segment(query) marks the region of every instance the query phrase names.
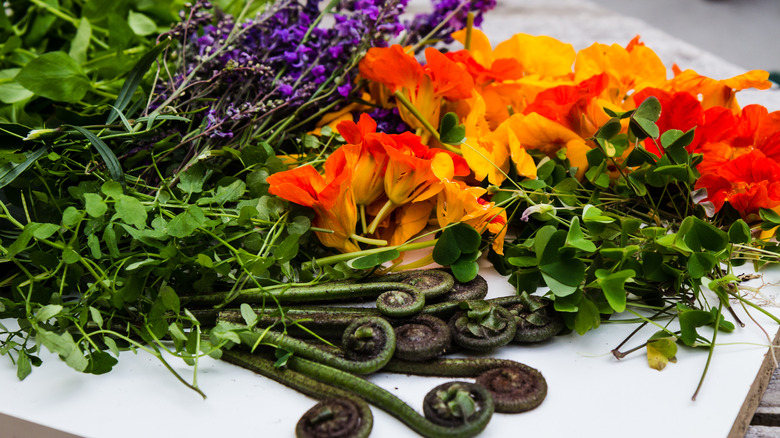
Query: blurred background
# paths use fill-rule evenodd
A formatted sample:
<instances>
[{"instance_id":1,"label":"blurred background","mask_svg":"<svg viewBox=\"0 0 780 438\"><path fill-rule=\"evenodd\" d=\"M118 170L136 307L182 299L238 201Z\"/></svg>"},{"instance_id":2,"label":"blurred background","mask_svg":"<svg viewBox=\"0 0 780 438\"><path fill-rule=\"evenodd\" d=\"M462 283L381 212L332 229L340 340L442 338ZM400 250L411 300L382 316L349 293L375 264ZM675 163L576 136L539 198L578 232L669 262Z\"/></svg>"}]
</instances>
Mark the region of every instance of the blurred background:
<instances>
[{"instance_id":1,"label":"blurred background","mask_svg":"<svg viewBox=\"0 0 780 438\"><path fill-rule=\"evenodd\" d=\"M738 66L748 69L759 69L778 72L780 68L780 1L776 0L589 0L589 1L619 14L640 19L669 34L714 54Z\"/></svg>"}]
</instances>

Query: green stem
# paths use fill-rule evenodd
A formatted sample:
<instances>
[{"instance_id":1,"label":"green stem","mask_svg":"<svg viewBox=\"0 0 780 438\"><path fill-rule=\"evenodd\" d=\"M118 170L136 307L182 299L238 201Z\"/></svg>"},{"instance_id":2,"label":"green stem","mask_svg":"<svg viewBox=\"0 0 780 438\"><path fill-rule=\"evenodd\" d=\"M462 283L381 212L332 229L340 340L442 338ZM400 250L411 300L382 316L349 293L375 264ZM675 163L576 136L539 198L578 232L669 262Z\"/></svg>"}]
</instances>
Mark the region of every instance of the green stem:
<instances>
[{"instance_id":1,"label":"green stem","mask_svg":"<svg viewBox=\"0 0 780 438\"><path fill-rule=\"evenodd\" d=\"M713 336L709 348L707 360L699 382L697 387L692 397L692 400L695 401L698 394L702 386L711 362L713 355L721 317L722 313L723 301L720 299L717 313L715 319Z\"/></svg>"},{"instance_id":2,"label":"green stem","mask_svg":"<svg viewBox=\"0 0 780 438\"><path fill-rule=\"evenodd\" d=\"M408 251L431 247L435 245L438 239L433 240L420 242L408 243L399 245L380 248L376 248L349 253L339 254L320 258L304 264L302 269L310 269L312 265L321 267L349 260L366 255L374 254L390 250L396 249L400 252Z\"/></svg>"},{"instance_id":3,"label":"green stem","mask_svg":"<svg viewBox=\"0 0 780 438\"><path fill-rule=\"evenodd\" d=\"M385 240L381 239L374 239L362 236L352 233L350 236L350 238L358 242L365 243L370 245L379 246L385 246L389 243Z\"/></svg>"},{"instance_id":4,"label":"green stem","mask_svg":"<svg viewBox=\"0 0 780 438\"><path fill-rule=\"evenodd\" d=\"M417 118L426 130L440 143L449 151L462 156L460 149L448 144L442 143L441 140L440 135L435 127L433 127L430 123L417 109L400 91L396 91L392 94L397 100L403 104L403 106Z\"/></svg>"},{"instance_id":5,"label":"green stem","mask_svg":"<svg viewBox=\"0 0 780 438\"><path fill-rule=\"evenodd\" d=\"M374 218L370 224L368 228L368 234L373 234L376 230L380 222L385 219L388 214L394 210L397 205L395 203L388 199Z\"/></svg>"}]
</instances>

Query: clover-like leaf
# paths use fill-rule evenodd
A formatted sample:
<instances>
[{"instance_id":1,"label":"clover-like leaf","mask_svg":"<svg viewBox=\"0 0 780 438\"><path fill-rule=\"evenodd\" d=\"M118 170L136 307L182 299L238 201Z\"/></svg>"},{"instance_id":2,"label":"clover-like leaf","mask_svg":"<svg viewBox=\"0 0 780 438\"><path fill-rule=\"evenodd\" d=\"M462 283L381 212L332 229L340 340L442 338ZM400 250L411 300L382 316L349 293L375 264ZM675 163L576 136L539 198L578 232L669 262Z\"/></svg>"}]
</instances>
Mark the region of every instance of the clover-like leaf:
<instances>
[{"instance_id":1,"label":"clover-like leaf","mask_svg":"<svg viewBox=\"0 0 780 438\"><path fill-rule=\"evenodd\" d=\"M460 144L463 140L465 136L465 127L458 123L458 116L453 112L448 112L442 117L439 129L440 141L446 144Z\"/></svg>"}]
</instances>

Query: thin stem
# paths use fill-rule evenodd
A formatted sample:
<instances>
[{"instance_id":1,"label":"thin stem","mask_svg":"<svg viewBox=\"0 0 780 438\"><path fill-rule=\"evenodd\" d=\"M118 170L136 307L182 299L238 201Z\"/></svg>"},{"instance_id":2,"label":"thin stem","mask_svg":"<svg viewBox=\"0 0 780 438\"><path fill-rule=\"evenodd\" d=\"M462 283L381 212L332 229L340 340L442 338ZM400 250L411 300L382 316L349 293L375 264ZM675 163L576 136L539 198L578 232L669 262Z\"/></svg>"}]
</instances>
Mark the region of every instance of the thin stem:
<instances>
[{"instance_id":1,"label":"thin stem","mask_svg":"<svg viewBox=\"0 0 780 438\"><path fill-rule=\"evenodd\" d=\"M716 339L719 330L720 320L722 313L723 302L722 299L719 303L718 310L715 319L714 330L712 340L709 347L708 355L707 360L698 385L692 397L692 400L695 401L698 394L702 386L711 362L713 356Z\"/></svg>"}]
</instances>

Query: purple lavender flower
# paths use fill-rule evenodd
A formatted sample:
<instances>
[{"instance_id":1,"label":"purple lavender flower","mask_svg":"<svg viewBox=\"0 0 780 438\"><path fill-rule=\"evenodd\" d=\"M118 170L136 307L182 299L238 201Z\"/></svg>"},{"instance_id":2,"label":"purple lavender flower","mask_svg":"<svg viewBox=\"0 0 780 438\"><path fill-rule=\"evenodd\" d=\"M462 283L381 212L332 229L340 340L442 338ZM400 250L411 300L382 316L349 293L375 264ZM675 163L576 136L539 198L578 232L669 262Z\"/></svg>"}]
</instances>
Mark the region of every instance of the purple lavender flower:
<instances>
[{"instance_id":1,"label":"purple lavender flower","mask_svg":"<svg viewBox=\"0 0 780 438\"><path fill-rule=\"evenodd\" d=\"M212 14L208 2L198 0L188 14L182 14L182 21L168 33L178 40L181 64L178 71L168 80L158 85L151 109L164 103L180 112L196 112L196 123L203 123L211 140L238 139L245 128L262 126L273 127L290 116L305 121L323 108L336 109L352 91L357 73L357 61L371 46L385 46L404 29L398 18L405 8L408 0L342 0L333 10L334 24L330 27L312 25L320 14L320 0L280 0L255 19L237 24L231 16Z\"/></svg>"},{"instance_id":2,"label":"purple lavender flower","mask_svg":"<svg viewBox=\"0 0 780 438\"><path fill-rule=\"evenodd\" d=\"M496 0L432 0L434 10L428 14L416 14L411 23L407 23L408 33L406 43L413 44L423 40L440 40L446 43L452 42L451 33L466 27L469 12L475 13L474 20L474 26L481 26L484 14L496 7Z\"/></svg>"}]
</instances>

